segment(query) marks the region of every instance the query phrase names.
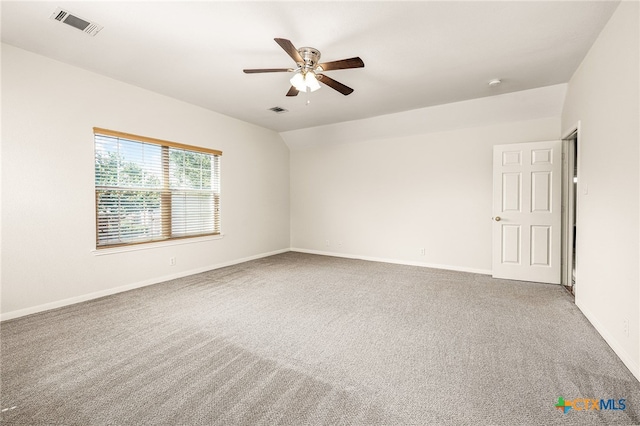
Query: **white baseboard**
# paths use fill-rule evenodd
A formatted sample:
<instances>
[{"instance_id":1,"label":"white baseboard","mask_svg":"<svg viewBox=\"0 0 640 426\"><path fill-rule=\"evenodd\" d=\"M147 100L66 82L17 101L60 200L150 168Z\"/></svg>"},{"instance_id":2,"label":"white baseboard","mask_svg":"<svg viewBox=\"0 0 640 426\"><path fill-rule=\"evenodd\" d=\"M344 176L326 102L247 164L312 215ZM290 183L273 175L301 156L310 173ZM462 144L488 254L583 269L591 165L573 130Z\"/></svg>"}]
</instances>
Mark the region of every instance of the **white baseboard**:
<instances>
[{"instance_id":1,"label":"white baseboard","mask_svg":"<svg viewBox=\"0 0 640 426\"><path fill-rule=\"evenodd\" d=\"M378 262L423 267L448 270L454 271L475 273L485 275L492 275L492 271L483 269L471 268L456 266L429 263L425 262L408 261L403 260L373 257L368 256L352 255L348 254L305 249L292 247L290 251L312 254L345 258Z\"/></svg>"},{"instance_id":2,"label":"white baseboard","mask_svg":"<svg viewBox=\"0 0 640 426\"><path fill-rule=\"evenodd\" d=\"M139 288L187 276L241 263L290 251L289 248L283 249L242 258L194 269L183 271L173 274L156 277L151 279L90 293L83 295L31 307L0 314L0 322L28 315L58 308L74 304Z\"/></svg>"},{"instance_id":3,"label":"white baseboard","mask_svg":"<svg viewBox=\"0 0 640 426\"><path fill-rule=\"evenodd\" d=\"M576 299L576 305L582 312L588 320L603 338L639 382L640 380L640 366L634 358L628 354L620 343L596 317L592 312L580 304L578 299Z\"/></svg>"}]
</instances>

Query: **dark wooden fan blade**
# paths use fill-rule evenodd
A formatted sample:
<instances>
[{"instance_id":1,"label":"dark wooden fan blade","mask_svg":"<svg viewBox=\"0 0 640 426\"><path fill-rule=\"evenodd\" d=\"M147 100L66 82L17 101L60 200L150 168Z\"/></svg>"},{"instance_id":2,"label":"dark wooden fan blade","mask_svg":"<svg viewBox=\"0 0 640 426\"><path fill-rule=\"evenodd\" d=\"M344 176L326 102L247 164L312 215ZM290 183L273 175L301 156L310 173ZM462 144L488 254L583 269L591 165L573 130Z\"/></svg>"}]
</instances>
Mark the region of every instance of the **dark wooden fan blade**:
<instances>
[{"instance_id":1,"label":"dark wooden fan blade","mask_svg":"<svg viewBox=\"0 0 640 426\"><path fill-rule=\"evenodd\" d=\"M280 38L273 38L287 53L296 63L302 63L305 62L293 44L289 40Z\"/></svg>"},{"instance_id":2,"label":"dark wooden fan blade","mask_svg":"<svg viewBox=\"0 0 640 426\"><path fill-rule=\"evenodd\" d=\"M318 75L319 81L325 84L346 96L352 93L355 90L335 80L330 78L325 75Z\"/></svg>"},{"instance_id":3,"label":"dark wooden fan blade","mask_svg":"<svg viewBox=\"0 0 640 426\"><path fill-rule=\"evenodd\" d=\"M318 64L325 71L335 70L342 69L359 68L364 67L364 62L358 57L354 57L352 58Z\"/></svg>"},{"instance_id":4,"label":"dark wooden fan blade","mask_svg":"<svg viewBox=\"0 0 640 426\"><path fill-rule=\"evenodd\" d=\"M243 72L246 73L262 73L281 72L290 72L294 70L290 68L274 68L272 69L244 69Z\"/></svg>"},{"instance_id":5,"label":"dark wooden fan blade","mask_svg":"<svg viewBox=\"0 0 640 426\"><path fill-rule=\"evenodd\" d=\"M286 96L297 96L299 92L298 91L294 86L291 86L291 87L287 93Z\"/></svg>"}]
</instances>

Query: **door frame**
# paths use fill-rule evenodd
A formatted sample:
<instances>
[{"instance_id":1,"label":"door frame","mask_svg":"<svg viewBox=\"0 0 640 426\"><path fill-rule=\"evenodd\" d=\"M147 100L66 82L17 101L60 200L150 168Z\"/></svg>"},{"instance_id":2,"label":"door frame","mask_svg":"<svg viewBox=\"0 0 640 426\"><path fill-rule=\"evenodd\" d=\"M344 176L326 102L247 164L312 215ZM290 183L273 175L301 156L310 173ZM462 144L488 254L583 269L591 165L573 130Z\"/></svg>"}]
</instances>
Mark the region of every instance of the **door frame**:
<instances>
[{"instance_id":1,"label":"door frame","mask_svg":"<svg viewBox=\"0 0 640 426\"><path fill-rule=\"evenodd\" d=\"M581 168L581 149L579 149L580 133L581 124L579 120L575 125L571 126L562 136L563 167L562 174L562 225L561 229L562 235L561 276L561 282L565 287L572 288L574 297L577 291L578 271L578 247L576 243L577 237L573 232L573 228L579 221L579 212L578 208L580 196ZM572 180L573 176L572 167L577 167L577 175L578 184L575 188L575 204L573 200L574 189ZM573 163L574 159L569 145L575 137L577 152L575 158L576 164ZM576 244L574 284L572 287L572 272L574 260L574 256L573 247Z\"/></svg>"}]
</instances>

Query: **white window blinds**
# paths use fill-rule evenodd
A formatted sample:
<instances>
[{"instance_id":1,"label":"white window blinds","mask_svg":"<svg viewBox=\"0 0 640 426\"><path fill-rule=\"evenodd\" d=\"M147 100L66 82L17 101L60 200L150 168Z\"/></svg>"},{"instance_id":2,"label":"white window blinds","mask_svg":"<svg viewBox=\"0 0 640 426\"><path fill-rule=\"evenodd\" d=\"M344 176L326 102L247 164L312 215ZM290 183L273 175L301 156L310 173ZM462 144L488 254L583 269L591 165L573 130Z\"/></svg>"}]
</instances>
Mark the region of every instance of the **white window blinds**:
<instances>
[{"instance_id":1,"label":"white window blinds","mask_svg":"<svg viewBox=\"0 0 640 426\"><path fill-rule=\"evenodd\" d=\"M96 227L96 244L98 248L190 237L220 234L220 151L196 147L103 129L94 128L95 154Z\"/></svg>"}]
</instances>

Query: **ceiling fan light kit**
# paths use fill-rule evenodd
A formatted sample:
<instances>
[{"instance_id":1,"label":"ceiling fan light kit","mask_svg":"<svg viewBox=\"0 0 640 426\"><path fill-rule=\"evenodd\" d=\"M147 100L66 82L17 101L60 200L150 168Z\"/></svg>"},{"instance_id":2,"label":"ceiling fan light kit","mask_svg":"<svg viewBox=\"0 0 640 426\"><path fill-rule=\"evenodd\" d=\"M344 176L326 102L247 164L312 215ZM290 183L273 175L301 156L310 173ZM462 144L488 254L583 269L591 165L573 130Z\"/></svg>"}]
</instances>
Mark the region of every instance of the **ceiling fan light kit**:
<instances>
[{"instance_id":1,"label":"ceiling fan light kit","mask_svg":"<svg viewBox=\"0 0 640 426\"><path fill-rule=\"evenodd\" d=\"M304 47L297 49L289 40L280 38L274 39L296 63L296 68L243 69L244 73L295 72L294 76L290 79L291 87L285 96L296 96L300 92L313 92L317 90L321 87L320 82L330 87L346 96L353 92L353 89L328 77L320 73L332 70L356 68L360 68L364 67L363 61L358 57L324 63L319 63L321 55L319 50L309 47Z\"/></svg>"},{"instance_id":2,"label":"ceiling fan light kit","mask_svg":"<svg viewBox=\"0 0 640 426\"><path fill-rule=\"evenodd\" d=\"M312 92L317 91L321 87L316 77L315 73L311 71L307 71L306 73L298 72L290 79L290 82L295 89L300 92L306 92L308 88L308 90Z\"/></svg>"}]
</instances>

